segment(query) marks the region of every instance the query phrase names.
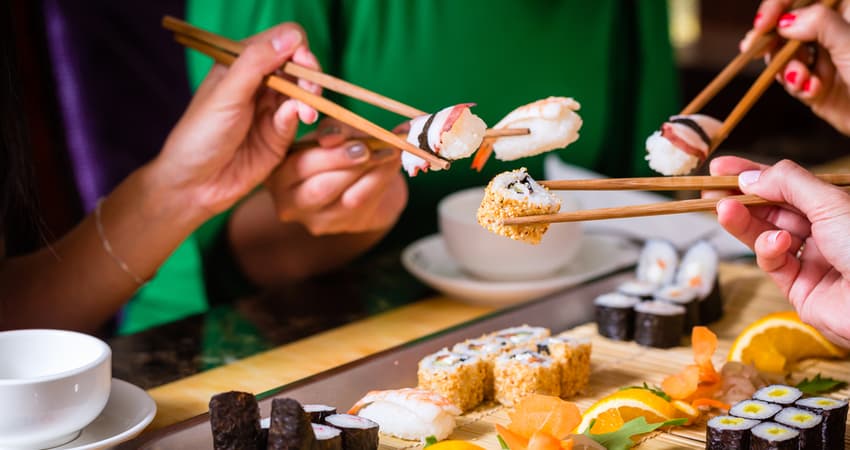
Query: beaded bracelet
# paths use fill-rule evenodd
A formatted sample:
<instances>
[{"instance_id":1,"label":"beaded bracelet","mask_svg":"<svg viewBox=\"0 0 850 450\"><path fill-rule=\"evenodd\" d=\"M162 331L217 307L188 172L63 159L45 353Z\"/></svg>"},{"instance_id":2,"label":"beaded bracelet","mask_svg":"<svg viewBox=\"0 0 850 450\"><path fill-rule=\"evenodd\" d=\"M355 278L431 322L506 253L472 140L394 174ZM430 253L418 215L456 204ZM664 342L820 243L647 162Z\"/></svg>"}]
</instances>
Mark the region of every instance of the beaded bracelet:
<instances>
[{"instance_id":1,"label":"beaded bracelet","mask_svg":"<svg viewBox=\"0 0 850 450\"><path fill-rule=\"evenodd\" d=\"M111 245L105 234L101 219L101 211L104 198L99 198L96 204L95 213L95 222L97 231L102 243L103 247L106 252L120 268L130 276L140 286L144 285L145 281L131 270L125 261L124 261L115 254Z\"/></svg>"}]
</instances>

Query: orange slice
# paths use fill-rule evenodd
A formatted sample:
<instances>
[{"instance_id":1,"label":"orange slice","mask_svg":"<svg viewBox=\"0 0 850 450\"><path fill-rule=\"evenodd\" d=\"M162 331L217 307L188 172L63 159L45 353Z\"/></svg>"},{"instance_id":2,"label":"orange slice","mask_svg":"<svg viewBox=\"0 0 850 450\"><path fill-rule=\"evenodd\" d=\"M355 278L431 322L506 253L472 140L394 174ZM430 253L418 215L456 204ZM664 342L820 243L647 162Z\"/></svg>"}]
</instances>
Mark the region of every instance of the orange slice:
<instances>
[{"instance_id":1,"label":"orange slice","mask_svg":"<svg viewBox=\"0 0 850 450\"><path fill-rule=\"evenodd\" d=\"M518 401L512 412L508 414L511 422L508 428L512 431L525 438L530 438L535 432L543 432L559 439L565 439L581 420L581 413L577 406L571 402L565 401L557 397L535 394L524 397Z\"/></svg>"},{"instance_id":2,"label":"orange slice","mask_svg":"<svg viewBox=\"0 0 850 450\"><path fill-rule=\"evenodd\" d=\"M598 415L590 431L592 434L601 434L618 431L625 423L620 413L619 409L613 408L605 411Z\"/></svg>"},{"instance_id":3,"label":"orange slice","mask_svg":"<svg viewBox=\"0 0 850 450\"><path fill-rule=\"evenodd\" d=\"M618 391L598 401L586 410L577 429L578 433L582 433L589 427L591 422L598 419L609 410L617 410L624 423L641 416L645 417L648 423L657 423L680 417L684 417L671 403L647 390L638 388L631 388ZM612 416L608 415L602 419L607 421Z\"/></svg>"},{"instance_id":4,"label":"orange slice","mask_svg":"<svg viewBox=\"0 0 850 450\"><path fill-rule=\"evenodd\" d=\"M781 373L788 371L793 363L806 358L840 358L846 356L847 352L831 343L813 327L802 322L794 311L769 314L748 326L735 340L729 354L728 360L754 365L757 369L768 372Z\"/></svg>"}]
</instances>

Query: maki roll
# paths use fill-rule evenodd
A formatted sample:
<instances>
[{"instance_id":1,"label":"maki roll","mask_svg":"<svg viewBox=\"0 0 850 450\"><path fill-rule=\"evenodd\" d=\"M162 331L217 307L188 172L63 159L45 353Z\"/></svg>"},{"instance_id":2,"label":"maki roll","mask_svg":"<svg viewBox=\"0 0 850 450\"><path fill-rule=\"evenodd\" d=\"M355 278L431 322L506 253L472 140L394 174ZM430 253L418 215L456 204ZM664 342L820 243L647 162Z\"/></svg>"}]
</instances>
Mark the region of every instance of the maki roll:
<instances>
[{"instance_id":1,"label":"maki roll","mask_svg":"<svg viewBox=\"0 0 850 450\"><path fill-rule=\"evenodd\" d=\"M634 280L629 280L622 283L617 287L617 292L624 295L638 298L642 301L652 300L654 292L657 288L657 285L648 281L642 281L638 279L632 279Z\"/></svg>"},{"instance_id":2,"label":"maki roll","mask_svg":"<svg viewBox=\"0 0 850 450\"><path fill-rule=\"evenodd\" d=\"M527 172L525 168L501 173L492 179L485 190L485 194L477 213L477 220L480 225L492 232L516 240L534 244L538 244L549 227L549 223L521 225L503 225L502 220L507 218L541 214L547 214L559 212L561 205L560 199L546 188L537 183Z\"/></svg>"},{"instance_id":3,"label":"maki roll","mask_svg":"<svg viewBox=\"0 0 850 450\"><path fill-rule=\"evenodd\" d=\"M751 428L750 447L751 450L797 450L799 445L799 432L793 428L773 422L764 422Z\"/></svg>"},{"instance_id":4,"label":"maki roll","mask_svg":"<svg viewBox=\"0 0 850 450\"><path fill-rule=\"evenodd\" d=\"M723 307L717 274L719 261L719 255L713 246L707 242L700 241L688 249L683 258L676 276L676 285L687 287L695 290L699 301L700 317L701 325L711 323L720 319L723 314Z\"/></svg>"},{"instance_id":5,"label":"maki roll","mask_svg":"<svg viewBox=\"0 0 850 450\"><path fill-rule=\"evenodd\" d=\"M737 403L730 408L729 415L744 418L764 421L771 419L783 408L779 405L758 400L744 400Z\"/></svg>"},{"instance_id":6,"label":"maki roll","mask_svg":"<svg viewBox=\"0 0 850 450\"><path fill-rule=\"evenodd\" d=\"M410 121L410 129L406 140L411 144L421 149L451 160L461 159L469 156L477 150L482 142L488 125L476 115L472 113L470 108L475 103L466 103L447 107L435 113L417 117ZM419 171L426 172L431 168L428 162L421 158L407 152L402 153L402 164L404 169L411 177L417 175Z\"/></svg>"},{"instance_id":7,"label":"maki roll","mask_svg":"<svg viewBox=\"0 0 850 450\"><path fill-rule=\"evenodd\" d=\"M263 444L259 409L255 396L249 393L234 391L214 395L209 402L210 421L213 437L213 446L215 450L239 450L259 448Z\"/></svg>"},{"instance_id":8,"label":"maki roll","mask_svg":"<svg viewBox=\"0 0 850 450\"><path fill-rule=\"evenodd\" d=\"M422 359L418 366L418 386L441 394L464 411L471 410L483 401L486 373L486 365L479 357L467 354L457 353L444 349Z\"/></svg>"},{"instance_id":9,"label":"maki roll","mask_svg":"<svg viewBox=\"0 0 850 450\"><path fill-rule=\"evenodd\" d=\"M551 333L549 329L542 327L533 327L526 324L521 326L508 328L490 334L484 337L493 338L499 340L503 339L508 341L514 348L535 348L536 343L550 336Z\"/></svg>"},{"instance_id":10,"label":"maki roll","mask_svg":"<svg viewBox=\"0 0 850 450\"><path fill-rule=\"evenodd\" d=\"M646 241L639 257L636 273L638 280L652 284L655 287L672 284L674 280L679 259L678 253L674 245L669 241L657 239L651 239Z\"/></svg>"},{"instance_id":11,"label":"maki roll","mask_svg":"<svg viewBox=\"0 0 850 450\"><path fill-rule=\"evenodd\" d=\"M635 307L635 325L634 338L637 343L644 346L659 348L671 348L679 345L682 336L685 313L685 308L681 306L658 301L639 302Z\"/></svg>"},{"instance_id":12,"label":"maki roll","mask_svg":"<svg viewBox=\"0 0 850 450\"><path fill-rule=\"evenodd\" d=\"M377 450L379 443L379 435L378 437L379 426L376 422L367 418L349 414L335 414L325 418L327 424L342 431L341 435L342 447L347 450Z\"/></svg>"},{"instance_id":13,"label":"maki roll","mask_svg":"<svg viewBox=\"0 0 850 450\"><path fill-rule=\"evenodd\" d=\"M465 355L476 356L482 361L484 367L483 390L483 400L493 400L494 380L493 370L496 358L500 355L511 350L512 346L509 341L503 339L482 337L484 338L472 339L455 345L452 349L453 352Z\"/></svg>"},{"instance_id":14,"label":"maki roll","mask_svg":"<svg viewBox=\"0 0 850 450\"><path fill-rule=\"evenodd\" d=\"M709 116L697 114L673 116L646 140L647 154L645 158L652 169L664 175L685 175L689 173L706 159L711 149L712 141L722 125L720 121Z\"/></svg>"},{"instance_id":15,"label":"maki roll","mask_svg":"<svg viewBox=\"0 0 850 450\"><path fill-rule=\"evenodd\" d=\"M559 97L548 97L520 107L510 112L493 127L494 129L519 128L529 128L529 134L525 135L502 137L493 141L492 145L497 159L505 161L510 161L539 154L551 150L565 147L574 142L580 137L578 132L582 125L582 118L576 113L580 108L580 104L571 98Z\"/></svg>"},{"instance_id":16,"label":"maki roll","mask_svg":"<svg viewBox=\"0 0 850 450\"><path fill-rule=\"evenodd\" d=\"M588 383L591 369L590 360L592 348L590 340L586 338L574 338L563 336L557 336L548 338L537 344L537 351L541 354L551 356L560 367L560 397L569 398L581 392Z\"/></svg>"},{"instance_id":17,"label":"maki roll","mask_svg":"<svg viewBox=\"0 0 850 450\"><path fill-rule=\"evenodd\" d=\"M494 395L496 400L505 406L511 406L522 397L533 393L556 396L560 395L560 366L550 357L531 350L520 349L497 358L494 369Z\"/></svg>"},{"instance_id":18,"label":"maki roll","mask_svg":"<svg viewBox=\"0 0 850 450\"><path fill-rule=\"evenodd\" d=\"M706 431L706 450L749 450L750 430L761 422L755 420L725 415L715 417L708 421Z\"/></svg>"},{"instance_id":19,"label":"maki roll","mask_svg":"<svg viewBox=\"0 0 850 450\"><path fill-rule=\"evenodd\" d=\"M272 400L272 405L268 437L268 450L281 450L310 449L315 444L316 438L310 421L310 417L296 400L289 398L280 398Z\"/></svg>"},{"instance_id":20,"label":"maki roll","mask_svg":"<svg viewBox=\"0 0 850 450\"><path fill-rule=\"evenodd\" d=\"M753 396L754 399L786 406L794 404L799 399L802 397L803 393L797 388L785 385L770 385L757 390Z\"/></svg>"},{"instance_id":21,"label":"maki roll","mask_svg":"<svg viewBox=\"0 0 850 450\"><path fill-rule=\"evenodd\" d=\"M824 397L812 397L798 400L796 404L797 407L811 411L821 416L823 419L820 425L820 438L823 443L823 449L840 449L844 444L848 407L848 401Z\"/></svg>"},{"instance_id":22,"label":"maki roll","mask_svg":"<svg viewBox=\"0 0 850 450\"><path fill-rule=\"evenodd\" d=\"M775 422L798 430L800 434L799 441L799 450L818 450L831 447L823 447L821 437L821 425L823 418L815 413L810 411L792 407L782 409L774 418Z\"/></svg>"},{"instance_id":23,"label":"maki roll","mask_svg":"<svg viewBox=\"0 0 850 450\"><path fill-rule=\"evenodd\" d=\"M675 304L685 308L685 314L683 324L683 332L688 333L695 326L699 325L700 321L699 308L699 303L696 297L696 292L689 288L674 286L664 286L654 293L654 298L659 301Z\"/></svg>"},{"instance_id":24,"label":"maki roll","mask_svg":"<svg viewBox=\"0 0 850 450\"><path fill-rule=\"evenodd\" d=\"M336 414L337 412L336 408L331 406L319 404L307 404L302 407L310 416L312 423L320 424L324 423L324 418L329 415Z\"/></svg>"},{"instance_id":25,"label":"maki roll","mask_svg":"<svg viewBox=\"0 0 850 450\"><path fill-rule=\"evenodd\" d=\"M313 423L312 426L316 440L313 449L318 450L343 450L342 437L342 432L340 429L330 426Z\"/></svg>"},{"instance_id":26,"label":"maki roll","mask_svg":"<svg viewBox=\"0 0 850 450\"><path fill-rule=\"evenodd\" d=\"M605 337L616 340L625 341L633 339L635 323L635 313L634 306L641 302L638 298L624 295L618 293L602 294L594 300L595 310L595 318L599 334Z\"/></svg>"}]
</instances>

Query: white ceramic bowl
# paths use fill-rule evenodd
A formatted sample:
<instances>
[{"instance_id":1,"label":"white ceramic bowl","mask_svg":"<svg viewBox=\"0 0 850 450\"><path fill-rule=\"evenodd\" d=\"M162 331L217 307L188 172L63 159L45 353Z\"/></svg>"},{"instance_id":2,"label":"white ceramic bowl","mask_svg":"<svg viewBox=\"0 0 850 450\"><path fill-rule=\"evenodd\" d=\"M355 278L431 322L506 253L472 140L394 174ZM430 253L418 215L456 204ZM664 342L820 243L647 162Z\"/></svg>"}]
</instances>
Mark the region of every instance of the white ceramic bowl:
<instances>
[{"instance_id":1,"label":"white ceramic bowl","mask_svg":"<svg viewBox=\"0 0 850 450\"><path fill-rule=\"evenodd\" d=\"M0 332L0 449L40 449L61 445L73 439L103 411L109 396L111 387L111 351L108 345L95 337L79 333L59 330L35 329Z\"/></svg>"},{"instance_id":2,"label":"white ceramic bowl","mask_svg":"<svg viewBox=\"0 0 850 450\"><path fill-rule=\"evenodd\" d=\"M456 192L444 198L438 205L439 227L449 252L463 270L479 278L502 281L513 281L541 279L551 275L567 265L576 255L580 247L582 236L580 223L564 223L552 224L540 243L535 245L517 241L491 233L477 223L476 213L484 194L484 187L477 187ZM561 192L557 192L562 201L561 211L569 211L578 209L578 201L574 196Z\"/></svg>"}]
</instances>

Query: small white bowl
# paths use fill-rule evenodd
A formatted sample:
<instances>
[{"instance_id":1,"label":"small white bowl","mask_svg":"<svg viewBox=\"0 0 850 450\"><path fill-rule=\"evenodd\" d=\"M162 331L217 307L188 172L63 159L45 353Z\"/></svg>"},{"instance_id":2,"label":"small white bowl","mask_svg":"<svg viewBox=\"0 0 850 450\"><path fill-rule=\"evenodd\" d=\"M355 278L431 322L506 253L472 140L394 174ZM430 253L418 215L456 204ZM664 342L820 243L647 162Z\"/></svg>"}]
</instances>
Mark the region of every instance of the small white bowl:
<instances>
[{"instance_id":1,"label":"small white bowl","mask_svg":"<svg viewBox=\"0 0 850 450\"><path fill-rule=\"evenodd\" d=\"M477 223L476 213L484 195L484 187L477 187L456 192L442 199L438 206L439 227L448 251L463 270L478 278L501 281L516 281L541 279L551 275L566 266L575 256L579 250L582 238L582 229L579 223L560 223L552 224L540 243L535 245L517 241L491 233ZM574 196L561 192L556 192L562 201L561 211L570 211L578 209L578 201Z\"/></svg>"},{"instance_id":2,"label":"small white bowl","mask_svg":"<svg viewBox=\"0 0 850 450\"><path fill-rule=\"evenodd\" d=\"M61 445L72 440L103 411L109 396L111 387L111 350L105 342L86 334L59 330L35 329L0 332L0 449L41 449Z\"/></svg>"}]
</instances>

